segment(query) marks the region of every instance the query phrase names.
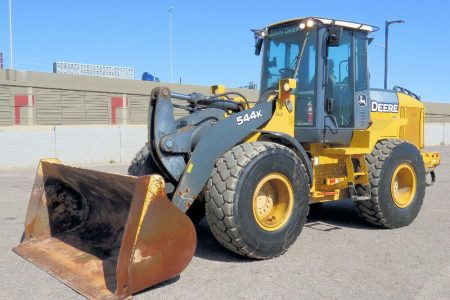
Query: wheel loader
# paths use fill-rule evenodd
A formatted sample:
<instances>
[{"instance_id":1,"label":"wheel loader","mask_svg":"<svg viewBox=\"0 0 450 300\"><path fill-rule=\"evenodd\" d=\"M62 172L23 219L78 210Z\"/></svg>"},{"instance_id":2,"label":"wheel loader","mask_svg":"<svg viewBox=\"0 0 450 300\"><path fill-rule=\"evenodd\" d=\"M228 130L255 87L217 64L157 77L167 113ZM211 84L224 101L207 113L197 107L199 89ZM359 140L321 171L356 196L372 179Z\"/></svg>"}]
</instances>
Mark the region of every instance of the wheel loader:
<instances>
[{"instance_id":1,"label":"wheel loader","mask_svg":"<svg viewBox=\"0 0 450 300\"><path fill-rule=\"evenodd\" d=\"M88 298L99 299L109 298L122 299L180 274L194 255L196 240L194 224L205 216L212 232L219 243L233 252L253 259L269 259L284 254L299 236L312 204L345 199L352 199L362 218L377 227L397 228L409 225L418 214L424 199L425 188L436 180L434 170L440 163L440 153L424 152L424 105L416 94L402 87L387 90L370 88L367 61L367 49L375 26L346 21L309 17L284 21L254 31L255 53L262 56L260 96L252 102L237 92L227 92L223 86L213 86L211 95L174 93L165 87L153 89L149 102L148 142L132 161L128 175L111 174L68 166L55 159L44 159L40 161L27 213L23 238L14 251ZM187 116L174 119L174 107L186 109Z\"/></svg>"}]
</instances>

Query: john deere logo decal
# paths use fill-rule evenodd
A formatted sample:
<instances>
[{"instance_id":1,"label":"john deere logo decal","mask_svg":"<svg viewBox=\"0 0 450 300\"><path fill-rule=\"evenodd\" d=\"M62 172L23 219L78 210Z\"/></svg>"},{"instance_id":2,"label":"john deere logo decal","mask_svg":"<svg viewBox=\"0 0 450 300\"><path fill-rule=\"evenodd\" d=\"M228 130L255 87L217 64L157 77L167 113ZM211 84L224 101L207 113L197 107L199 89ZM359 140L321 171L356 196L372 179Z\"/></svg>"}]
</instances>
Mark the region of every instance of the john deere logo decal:
<instances>
[{"instance_id":1,"label":"john deere logo decal","mask_svg":"<svg viewBox=\"0 0 450 300\"><path fill-rule=\"evenodd\" d=\"M365 94L362 94L358 95L358 105L361 107L366 107L367 105L367 96Z\"/></svg>"},{"instance_id":2,"label":"john deere logo decal","mask_svg":"<svg viewBox=\"0 0 450 300\"><path fill-rule=\"evenodd\" d=\"M372 101L371 104L371 111L374 112L393 113L398 113L399 109L399 105L394 103L383 103L375 101Z\"/></svg>"}]
</instances>

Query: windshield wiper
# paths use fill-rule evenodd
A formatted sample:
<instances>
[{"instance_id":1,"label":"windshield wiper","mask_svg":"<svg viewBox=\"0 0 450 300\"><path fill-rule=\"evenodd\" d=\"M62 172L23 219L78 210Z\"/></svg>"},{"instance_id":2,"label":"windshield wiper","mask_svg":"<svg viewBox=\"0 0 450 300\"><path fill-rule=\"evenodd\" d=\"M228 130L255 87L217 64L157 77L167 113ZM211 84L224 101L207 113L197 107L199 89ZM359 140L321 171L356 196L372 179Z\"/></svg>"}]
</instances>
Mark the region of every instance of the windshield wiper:
<instances>
[{"instance_id":1,"label":"windshield wiper","mask_svg":"<svg viewBox=\"0 0 450 300\"><path fill-rule=\"evenodd\" d=\"M304 51L307 41L309 37L309 31L307 31L306 34L305 38L302 45L301 51L297 58L297 61L296 66L294 72L293 78L295 79L296 78L299 71L300 65L301 62L303 57Z\"/></svg>"}]
</instances>

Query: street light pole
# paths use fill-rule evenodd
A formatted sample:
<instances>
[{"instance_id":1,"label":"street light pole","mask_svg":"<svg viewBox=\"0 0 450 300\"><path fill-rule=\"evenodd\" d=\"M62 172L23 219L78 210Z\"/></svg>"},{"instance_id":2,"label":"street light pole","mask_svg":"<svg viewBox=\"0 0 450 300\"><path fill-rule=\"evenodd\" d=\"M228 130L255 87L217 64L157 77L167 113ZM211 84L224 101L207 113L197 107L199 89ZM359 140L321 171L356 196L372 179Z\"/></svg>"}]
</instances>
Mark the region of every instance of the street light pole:
<instances>
[{"instance_id":1,"label":"street light pole","mask_svg":"<svg viewBox=\"0 0 450 300\"><path fill-rule=\"evenodd\" d=\"M172 46L173 48L172 41L172 15L173 7L171 7L168 9L169 13L169 43L170 61L170 80L171 84L173 80L173 53Z\"/></svg>"},{"instance_id":2,"label":"street light pole","mask_svg":"<svg viewBox=\"0 0 450 300\"><path fill-rule=\"evenodd\" d=\"M388 67L388 51L389 33L389 25L396 23L404 23L406 22L402 20L388 21L386 19L385 26L385 65L384 84L384 89L387 89L387 85Z\"/></svg>"},{"instance_id":3,"label":"street light pole","mask_svg":"<svg viewBox=\"0 0 450 300\"><path fill-rule=\"evenodd\" d=\"M12 0L9 0L9 28L10 46L10 69L13 69L13 52L12 35Z\"/></svg>"}]
</instances>

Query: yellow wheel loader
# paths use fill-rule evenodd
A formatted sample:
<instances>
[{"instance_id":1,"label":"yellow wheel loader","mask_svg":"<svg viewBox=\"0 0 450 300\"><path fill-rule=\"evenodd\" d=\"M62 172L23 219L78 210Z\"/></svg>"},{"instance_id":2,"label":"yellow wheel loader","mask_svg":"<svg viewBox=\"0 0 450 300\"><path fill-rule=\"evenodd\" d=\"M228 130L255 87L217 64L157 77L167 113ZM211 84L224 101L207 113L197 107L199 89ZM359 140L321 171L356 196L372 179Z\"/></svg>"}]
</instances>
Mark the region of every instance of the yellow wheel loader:
<instances>
[{"instance_id":1,"label":"yellow wheel loader","mask_svg":"<svg viewBox=\"0 0 450 300\"><path fill-rule=\"evenodd\" d=\"M175 93L164 87L154 89L150 95L148 142L132 161L128 175L111 174L67 166L54 159L47 159L40 162L26 217L25 231L21 243L13 250L88 298L126 298L137 292L180 274L190 261L195 251L196 237L194 226L205 214L213 235L223 246L236 253L256 259L269 259L283 254L299 235L306 220L310 204L352 198L362 218L379 227L396 228L408 225L415 219L423 202L426 187L435 181L434 169L440 162L439 153L424 152L424 106L417 95L404 88L396 87L392 90L370 89L367 62L367 49L374 26L352 22L311 17L284 21L255 31L255 54L262 54L260 98L252 103L241 94L225 91L224 86L214 86L210 96L195 93L187 95ZM175 106L187 110L187 116L174 120L173 111ZM183 100L185 105L174 105L172 99Z\"/></svg>"}]
</instances>

